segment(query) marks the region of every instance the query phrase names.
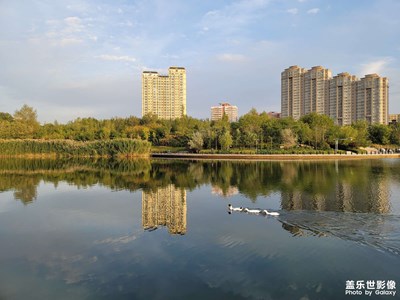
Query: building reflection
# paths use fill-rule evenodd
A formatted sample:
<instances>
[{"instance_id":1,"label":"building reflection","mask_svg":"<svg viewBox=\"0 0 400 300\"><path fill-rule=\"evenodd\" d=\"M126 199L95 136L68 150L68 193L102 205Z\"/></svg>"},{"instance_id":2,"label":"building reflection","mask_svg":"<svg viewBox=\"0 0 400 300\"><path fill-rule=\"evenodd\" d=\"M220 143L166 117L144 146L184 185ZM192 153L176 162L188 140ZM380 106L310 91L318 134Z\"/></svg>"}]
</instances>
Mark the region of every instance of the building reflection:
<instances>
[{"instance_id":1,"label":"building reflection","mask_svg":"<svg viewBox=\"0 0 400 300\"><path fill-rule=\"evenodd\" d=\"M370 179L366 185L356 185L349 182L341 181L339 178L330 192L320 193L310 193L301 189L286 190L281 192L281 204L283 209L290 210L306 210L329 211L357 212L368 213L388 213L390 210L390 184L387 178L380 178Z\"/></svg>"},{"instance_id":2,"label":"building reflection","mask_svg":"<svg viewBox=\"0 0 400 300\"><path fill-rule=\"evenodd\" d=\"M177 188L172 184L165 187L158 188L155 192L142 191L142 225L145 230L151 231L156 229L160 226L164 226L167 227L170 234L179 234L183 235L186 233L187 229L186 219L187 215L186 190L181 188Z\"/></svg>"},{"instance_id":3,"label":"building reflection","mask_svg":"<svg viewBox=\"0 0 400 300\"><path fill-rule=\"evenodd\" d=\"M216 185L212 185L212 189L211 190L212 194L218 195L224 197L230 197L238 194L239 192L238 188L235 186L230 186L226 188L221 188L221 187Z\"/></svg>"}]
</instances>

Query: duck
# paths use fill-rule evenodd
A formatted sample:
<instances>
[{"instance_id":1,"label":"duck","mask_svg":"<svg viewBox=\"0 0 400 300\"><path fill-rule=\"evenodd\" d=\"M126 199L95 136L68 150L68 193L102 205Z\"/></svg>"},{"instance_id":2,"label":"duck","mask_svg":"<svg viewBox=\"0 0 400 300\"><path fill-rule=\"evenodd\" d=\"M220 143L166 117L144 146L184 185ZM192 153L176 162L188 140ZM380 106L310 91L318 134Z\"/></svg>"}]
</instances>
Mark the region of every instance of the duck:
<instances>
[{"instance_id":1,"label":"duck","mask_svg":"<svg viewBox=\"0 0 400 300\"><path fill-rule=\"evenodd\" d=\"M279 216L279 213L277 212L269 212L265 209L260 213L267 215L275 216Z\"/></svg>"},{"instance_id":2,"label":"duck","mask_svg":"<svg viewBox=\"0 0 400 300\"><path fill-rule=\"evenodd\" d=\"M228 209L231 211L243 211L243 207L234 207L230 204L228 204Z\"/></svg>"},{"instance_id":3,"label":"duck","mask_svg":"<svg viewBox=\"0 0 400 300\"><path fill-rule=\"evenodd\" d=\"M244 209L243 211L254 214L258 214L262 212L261 211L260 209L254 209L244 208Z\"/></svg>"}]
</instances>

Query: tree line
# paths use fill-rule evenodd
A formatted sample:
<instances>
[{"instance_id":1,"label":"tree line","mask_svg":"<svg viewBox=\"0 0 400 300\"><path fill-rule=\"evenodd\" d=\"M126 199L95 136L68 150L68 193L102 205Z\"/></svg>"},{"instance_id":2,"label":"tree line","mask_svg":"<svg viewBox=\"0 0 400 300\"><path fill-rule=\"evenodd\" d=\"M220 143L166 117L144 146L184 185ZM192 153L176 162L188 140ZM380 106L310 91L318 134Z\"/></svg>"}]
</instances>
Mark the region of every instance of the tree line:
<instances>
[{"instance_id":1,"label":"tree line","mask_svg":"<svg viewBox=\"0 0 400 300\"><path fill-rule=\"evenodd\" d=\"M212 121L193 118L188 116L173 120L162 120L150 114L140 118L133 116L125 118L115 118L100 120L93 118L78 118L65 124L61 124L57 122L40 124L37 119L37 112L31 107L24 105L12 115L8 113L0 112L0 139L31 139L88 141L120 139L121 138L148 140L154 146L184 147L193 151L234 151L231 149L251 149L259 153L268 152L278 149L310 148L318 150L334 149L336 142L341 149L353 149L374 144L383 145L400 145L400 124L385 125L381 124L368 125L365 121L358 121L348 126L337 126L329 116L312 113L304 116L298 121L291 118L276 119L271 117L265 112L258 113L254 108L240 118L237 122L230 123L226 117L217 121Z\"/></svg>"}]
</instances>

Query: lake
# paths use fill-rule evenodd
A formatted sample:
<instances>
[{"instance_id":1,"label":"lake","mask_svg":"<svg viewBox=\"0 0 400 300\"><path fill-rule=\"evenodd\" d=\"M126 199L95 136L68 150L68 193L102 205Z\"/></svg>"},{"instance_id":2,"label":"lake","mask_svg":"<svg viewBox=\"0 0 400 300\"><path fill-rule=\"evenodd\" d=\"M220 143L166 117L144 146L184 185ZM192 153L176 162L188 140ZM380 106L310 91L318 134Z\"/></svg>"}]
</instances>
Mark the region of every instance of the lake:
<instances>
[{"instance_id":1,"label":"lake","mask_svg":"<svg viewBox=\"0 0 400 300\"><path fill-rule=\"evenodd\" d=\"M392 159L314 162L310 161L282 162L270 161L256 162L149 160L46 160L2 159L0 165L0 299L304 299L350 299L368 297L349 294L371 292L369 299L392 299L398 297L395 284L400 282L400 159ZM228 213L227 207L230 203L235 207L259 208L279 212L277 217L239 212ZM379 294L396 292L395 297Z\"/></svg>"}]
</instances>

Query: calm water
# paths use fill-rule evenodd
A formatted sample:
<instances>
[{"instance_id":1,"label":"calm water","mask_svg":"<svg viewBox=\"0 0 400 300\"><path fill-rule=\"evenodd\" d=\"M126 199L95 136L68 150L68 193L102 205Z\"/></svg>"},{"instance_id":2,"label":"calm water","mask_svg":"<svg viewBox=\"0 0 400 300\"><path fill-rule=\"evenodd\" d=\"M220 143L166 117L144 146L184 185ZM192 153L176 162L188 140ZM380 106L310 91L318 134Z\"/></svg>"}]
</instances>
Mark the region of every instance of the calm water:
<instances>
[{"instance_id":1,"label":"calm water","mask_svg":"<svg viewBox=\"0 0 400 300\"><path fill-rule=\"evenodd\" d=\"M345 296L346 280L392 280L400 285L400 160L381 160L314 162L200 162L159 160L145 161L90 161L0 160L0 299L323 299L361 299L361 296ZM228 203L238 206L267 209L280 212L280 217L267 217L236 212L227 214ZM373 295L367 299L393 299L399 297Z\"/></svg>"}]
</instances>

